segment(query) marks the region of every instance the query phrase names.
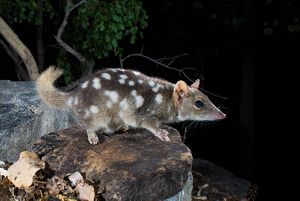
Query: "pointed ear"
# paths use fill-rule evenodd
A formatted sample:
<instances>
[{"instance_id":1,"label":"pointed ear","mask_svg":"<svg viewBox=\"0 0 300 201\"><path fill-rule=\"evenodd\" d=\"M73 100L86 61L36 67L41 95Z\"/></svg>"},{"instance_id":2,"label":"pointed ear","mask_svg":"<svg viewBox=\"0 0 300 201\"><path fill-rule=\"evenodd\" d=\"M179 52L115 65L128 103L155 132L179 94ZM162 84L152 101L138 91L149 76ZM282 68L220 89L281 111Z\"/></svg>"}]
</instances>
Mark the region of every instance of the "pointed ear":
<instances>
[{"instance_id":1,"label":"pointed ear","mask_svg":"<svg viewBox=\"0 0 300 201\"><path fill-rule=\"evenodd\" d=\"M199 89L200 85L200 79L198 79L191 85L189 86L196 89Z\"/></svg>"},{"instance_id":2,"label":"pointed ear","mask_svg":"<svg viewBox=\"0 0 300 201\"><path fill-rule=\"evenodd\" d=\"M177 106L181 103L183 98L184 98L188 95L189 91L188 85L183 81L181 80L177 82L174 88L172 98L175 106Z\"/></svg>"}]
</instances>

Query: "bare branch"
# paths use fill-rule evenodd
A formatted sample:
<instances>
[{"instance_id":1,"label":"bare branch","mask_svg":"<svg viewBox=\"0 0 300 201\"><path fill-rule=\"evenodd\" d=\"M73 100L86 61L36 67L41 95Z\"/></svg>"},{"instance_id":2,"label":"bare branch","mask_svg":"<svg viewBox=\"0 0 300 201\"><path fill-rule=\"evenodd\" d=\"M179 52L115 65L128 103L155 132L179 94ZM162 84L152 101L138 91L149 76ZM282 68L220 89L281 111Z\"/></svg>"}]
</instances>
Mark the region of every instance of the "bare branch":
<instances>
[{"instance_id":1,"label":"bare branch","mask_svg":"<svg viewBox=\"0 0 300 201\"><path fill-rule=\"evenodd\" d=\"M121 56L119 56L120 68L123 69L123 64Z\"/></svg>"},{"instance_id":2,"label":"bare branch","mask_svg":"<svg viewBox=\"0 0 300 201\"><path fill-rule=\"evenodd\" d=\"M177 55L173 57L161 58L157 59L157 61L161 62L165 61L169 61L170 60L174 61L179 58L184 56L188 56L191 54L186 53L182 53L184 54ZM168 65L170 65L169 63Z\"/></svg>"},{"instance_id":3,"label":"bare branch","mask_svg":"<svg viewBox=\"0 0 300 201\"><path fill-rule=\"evenodd\" d=\"M70 0L67 0L67 2L71 7L70 8L70 12L72 12L72 10L73 10L80 6L81 4L86 3L86 0L83 0L72 6L71 6L71 2Z\"/></svg>"},{"instance_id":4,"label":"bare branch","mask_svg":"<svg viewBox=\"0 0 300 201\"><path fill-rule=\"evenodd\" d=\"M86 0L83 0L74 5L71 4L70 0L67 0L67 4L65 14L63 21L58 30L57 36L56 37L56 41L67 51L71 54L75 56L80 62L84 63L88 62L87 61L83 55L82 55L73 48L71 47L66 43L62 40L62 35L66 26L68 22L68 18L71 12L76 8L82 4L86 2Z\"/></svg>"},{"instance_id":5,"label":"bare branch","mask_svg":"<svg viewBox=\"0 0 300 201\"><path fill-rule=\"evenodd\" d=\"M184 72L184 70L179 69L172 67L157 60L151 58L140 53L135 53L133 54L128 55L122 59L121 60L122 65L123 67L123 62L129 58L132 57L142 57L153 62L154 63L156 63L158 65L165 67L165 68L179 72L179 74L181 74L187 79L192 82L194 81ZM165 58L164 58L165 60L167 59Z\"/></svg>"},{"instance_id":6,"label":"bare branch","mask_svg":"<svg viewBox=\"0 0 300 201\"><path fill-rule=\"evenodd\" d=\"M3 20L0 15L0 33L9 44L16 52L20 57L23 61L25 65L31 80L35 80L38 78L39 74L37 65L33 56L30 51L25 45L14 32L4 20Z\"/></svg>"},{"instance_id":7,"label":"bare branch","mask_svg":"<svg viewBox=\"0 0 300 201\"><path fill-rule=\"evenodd\" d=\"M30 78L26 70L21 66L22 61L14 51L10 48L8 46L4 41L0 39L0 45L2 46L9 56L14 62L16 66L17 75L20 81L21 80L30 80Z\"/></svg>"}]
</instances>

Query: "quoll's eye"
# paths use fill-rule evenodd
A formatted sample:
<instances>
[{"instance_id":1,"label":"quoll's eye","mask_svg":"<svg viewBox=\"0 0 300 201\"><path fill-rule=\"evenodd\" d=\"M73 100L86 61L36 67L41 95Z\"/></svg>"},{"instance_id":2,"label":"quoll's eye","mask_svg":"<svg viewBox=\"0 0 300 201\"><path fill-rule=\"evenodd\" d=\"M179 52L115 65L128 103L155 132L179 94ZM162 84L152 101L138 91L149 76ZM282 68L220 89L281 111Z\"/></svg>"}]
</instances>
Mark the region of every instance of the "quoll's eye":
<instances>
[{"instance_id":1,"label":"quoll's eye","mask_svg":"<svg viewBox=\"0 0 300 201\"><path fill-rule=\"evenodd\" d=\"M197 100L196 102L195 100L195 105L197 108L201 108L205 105L204 104L201 100Z\"/></svg>"}]
</instances>

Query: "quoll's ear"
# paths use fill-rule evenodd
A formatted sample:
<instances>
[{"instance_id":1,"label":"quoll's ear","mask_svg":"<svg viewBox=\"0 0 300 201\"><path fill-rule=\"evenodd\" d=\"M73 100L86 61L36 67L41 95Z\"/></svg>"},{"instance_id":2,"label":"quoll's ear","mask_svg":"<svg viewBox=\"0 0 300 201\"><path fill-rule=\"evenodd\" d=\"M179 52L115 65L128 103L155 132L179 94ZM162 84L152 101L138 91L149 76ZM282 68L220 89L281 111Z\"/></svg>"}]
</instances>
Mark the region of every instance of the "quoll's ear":
<instances>
[{"instance_id":1,"label":"quoll's ear","mask_svg":"<svg viewBox=\"0 0 300 201\"><path fill-rule=\"evenodd\" d=\"M173 93L173 98L172 96L175 107L176 106L177 106L181 103L183 98L184 98L188 95L189 91L188 85L183 81L181 80L177 82L174 88Z\"/></svg>"},{"instance_id":2,"label":"quoll's ear","mask_svg":"<svg viewBox=\"0 0 300 201\"><path fill-rule=\"evenodd\" d=\"M196 89L199 89L200 85L200 79L198 79L191 85L189 86Z\"/></svg>"}]
</instances>

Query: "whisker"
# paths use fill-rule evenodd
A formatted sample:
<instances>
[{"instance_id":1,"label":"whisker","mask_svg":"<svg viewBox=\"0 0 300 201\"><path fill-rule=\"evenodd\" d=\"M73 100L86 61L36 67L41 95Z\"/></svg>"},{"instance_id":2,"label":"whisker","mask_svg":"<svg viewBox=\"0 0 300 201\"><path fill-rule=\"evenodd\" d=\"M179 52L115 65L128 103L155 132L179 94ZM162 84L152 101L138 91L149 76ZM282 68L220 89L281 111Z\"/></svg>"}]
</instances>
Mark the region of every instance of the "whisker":
<instances>
[{"instance_id":1,"label":"whisker","mask_svg":"<svg viewBox=\"0 0 300 201\"><path fill-rule=\"evenodd\" d=\"M229 110L228 109L230 108L223 106L219 106L216 108L221 109Z\"/></svg>"}]
</instances>

